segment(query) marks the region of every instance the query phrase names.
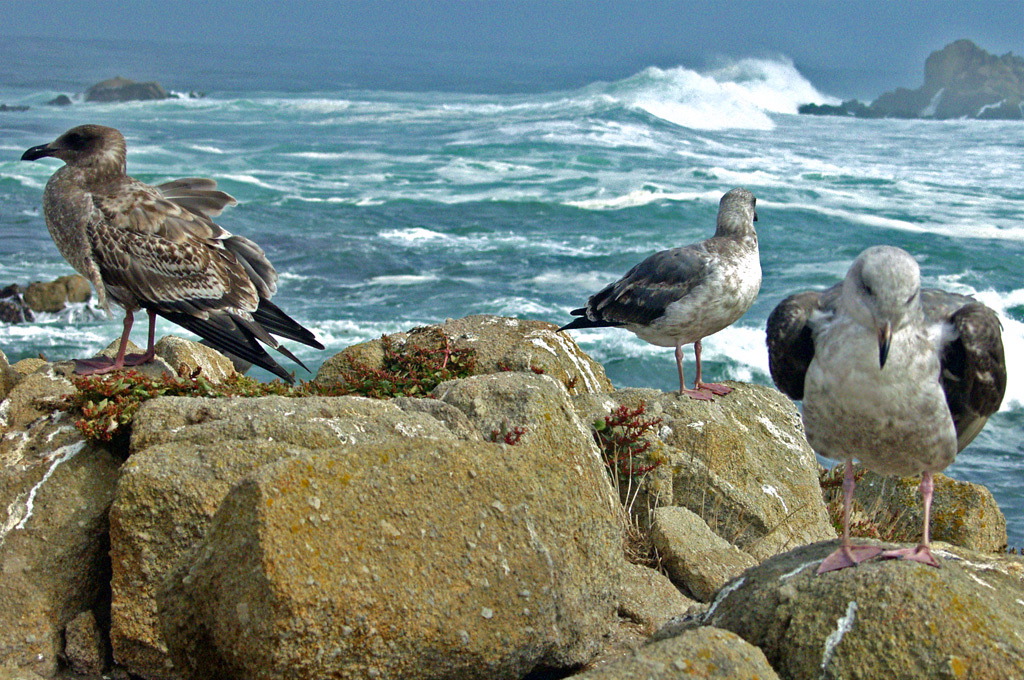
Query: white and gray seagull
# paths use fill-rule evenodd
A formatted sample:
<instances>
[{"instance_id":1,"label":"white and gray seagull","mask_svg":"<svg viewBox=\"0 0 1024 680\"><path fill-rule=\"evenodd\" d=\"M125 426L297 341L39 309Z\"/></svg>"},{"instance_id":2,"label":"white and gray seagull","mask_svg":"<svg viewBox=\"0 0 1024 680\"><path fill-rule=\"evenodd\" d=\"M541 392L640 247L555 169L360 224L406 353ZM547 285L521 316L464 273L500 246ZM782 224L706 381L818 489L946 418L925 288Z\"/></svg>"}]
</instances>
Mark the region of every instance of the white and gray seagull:
<instances>
[{"instance_id":1,"label":"white and gray seagull","mask_svg":"<svg viewBox=\"0 0 1024 680\"><path fill-rule=\"evenodd\" d=\"M1005 391L1006 375L1000 323L994 311L970 297L934 289L921 289L919 265L904 249L878 245L867 249L855 259L844 280L826 291L802 291L783 300L770 315L767 326L770 372L778 388L795 400L803 400L803 420L809 444L821 455L846 462L844 485L844 528L840 547L822 562L818 574L848 567L877 556L908 559L939 567L930 550L930 517L934 473L945 469L999 408ZM885 551L875 546L852 546L849 535L851 506L854 491L853 458L881 475L923 475L920 487L924 511L922 538L917 547Z\"/></svg>"},{"instance_id":2,"label":"white and gray seagull","mask_svg":"<svg viewBox=\"0 0 1024 680\"><path fill-rule=\"evenodd\" d=\"M45 220L60 254L96 288L99 305L110 314L110 299L125 309L124 330L115 359L100 358L77 361L76 373L96 374L145 363L154 359L155 316L163 317L203 337L211 345L264 368L290 382L294 379L263 349L262 342L302 365L272 334L323 350L313 334L269 301L277 288L277 273L260 247L249 239L229 233L211 220L236 200L216 187L216 181L203 178L179 179L152 187L126 174L126 145L123 135L114 128L97 125L82 125L69 130L52 142L28 149L21 160L55 157L65 162L49 179L43 197ZM149 313L148 347L144 354L125 354L135 311L141 309Z\"/></svg>"},{"instance_id":3,"label":"white and gray seagull","mask_svg":"<svg viewBox=\"0 0 1024 680\"><path fill-rule=\"evenodd\" d=\"M733 389L721 384L703 382L701 358L702 339L732 325L750 308L759 293L761 274L757 235L753 223L757 220L755 196L745 188L734 188L721 198L715 235L699 243L657 252L634 267L623 277L590 297L586 306L572 311L578 318L558 330L600 327L623 327L649 343L665 347L674 347L681 393L696 399L711 400L713 395L725 395ZM686 389L684 378L682 346L694 343L696 359L696 378L693 390Z\"/></svg>"}]
</instances>

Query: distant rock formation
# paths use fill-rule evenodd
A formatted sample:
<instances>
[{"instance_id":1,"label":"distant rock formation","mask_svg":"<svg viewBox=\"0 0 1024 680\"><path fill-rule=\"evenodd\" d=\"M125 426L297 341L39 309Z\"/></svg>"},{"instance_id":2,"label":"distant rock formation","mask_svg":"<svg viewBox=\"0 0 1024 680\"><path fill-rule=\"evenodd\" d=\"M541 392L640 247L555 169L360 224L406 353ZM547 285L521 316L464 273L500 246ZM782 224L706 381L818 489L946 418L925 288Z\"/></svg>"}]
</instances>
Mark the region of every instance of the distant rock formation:
<instances>
[{"instance_id":1,"label":"distant rock formation","mask_svg":"<svg viewBox=\"0 0 1024 680\"><path fill-rule=\"evenodd\" d=\"M31 107L22 105L9 105L0 103L0 112L21 112L26 111Z\"/></svg>"},{"instance_id":2,"label":"distant rock formation","mask_svg":"<svg viewBox=\"0 0 1024 680\"><path fill-rule=\"evenodd\" d=\"M77 273L60 277L52 282L33 282L24 288L17 284L12 284L0 289L0 323L7 324L30 322L34 321L34 313L39 312L57 313L66 308L69 303L85 303L91 298L91 289L88 281Z\"/></svg>"},{"instance_id":3,"label":"distant rock formation","mask_svg":"<svg viewBox=\"0 0 1024 680\"><path fill-rule=\"evenodd\" d=\"M72 104L72 100L66 94L61 94L53 99L47 102L47 105L54 106L68 106Z\"/></svg>"},{"instance_id":4,"label":"distant rock formation","mask_svg":"<svg viewBox=\"0 0 1024 680\"><path fill-rule=\"evenodd\" d=\"M923 85L916 89L899 88L881 95L869 105L851 99L838 106L809 104L799 107L799 113L818 115L846 115L865 118L923 118L940 120L964 118L977 119L1024 120L1024 59L1011 53L996 57L968 40L958 40L931 54L925 62L925 76Z\"/></svg>"},{"instance_id":5,"label":"distant rock formation","mask_svg":"<svg viewBox=\"0 0 1024 680\"><path fill-rule=\"evenodd\" d=\"M103 81L92 86L85 92L85 100L92 102L118 102L168 99L170 96L164 87L158 83L152 82L141 83L118 76L114 78Z\"/></svg>"}]
</instances>

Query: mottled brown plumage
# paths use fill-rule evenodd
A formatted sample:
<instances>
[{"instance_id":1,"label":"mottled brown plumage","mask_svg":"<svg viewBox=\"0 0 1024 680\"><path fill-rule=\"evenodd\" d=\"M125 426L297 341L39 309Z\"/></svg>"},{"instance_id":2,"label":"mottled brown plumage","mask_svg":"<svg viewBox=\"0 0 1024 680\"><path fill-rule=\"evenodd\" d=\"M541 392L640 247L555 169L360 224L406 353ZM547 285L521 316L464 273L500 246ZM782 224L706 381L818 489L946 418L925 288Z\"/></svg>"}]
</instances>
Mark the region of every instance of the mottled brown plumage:
<instances>
[{"instance_id":1,"label":"mottled brown plumage","mask_svg":"<svg viewBox=\"0 0 1024 680\"><path fill-rule=\"evenodd\" d=\"M245 237L233 235L211 220L237 201L216 188L216 181L203 178L179 179L153 187L126 175L126 143L119 130L94 124L74 127L50 143L27 149L21 160L55 157L66 163L53 174L44 191L43 205L47 226L59 251L75 269L94 284L100 306L108 312L111 299L127 312L118 355L112 362L100 359L79 362L82 373L106 372L153 359L155 315L159 315L205 338L211 345L260 366L291 382L292 378L259 344L265 343L302 365L297 358L274 338L271 333L322 349L313 335L269 301L276 292L277 274L260 247ZM150 316L148 349L145 354L124 356L134 314L144 308Z\"/></svg>"}]
</instances>

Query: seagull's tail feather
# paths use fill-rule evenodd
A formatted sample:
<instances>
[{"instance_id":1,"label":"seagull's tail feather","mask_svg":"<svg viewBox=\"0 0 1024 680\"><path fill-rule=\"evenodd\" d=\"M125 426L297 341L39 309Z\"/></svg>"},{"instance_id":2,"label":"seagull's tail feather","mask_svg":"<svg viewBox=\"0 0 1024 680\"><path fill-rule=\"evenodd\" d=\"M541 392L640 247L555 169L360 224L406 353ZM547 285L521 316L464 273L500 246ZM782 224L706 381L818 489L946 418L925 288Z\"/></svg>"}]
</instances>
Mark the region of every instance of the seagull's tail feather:
<instances>
[{"instance_id":1,"label":"seagull's tail feather","mask_svg":"<svg viewBox=\"0 0 1024 680\"><path fill-rule=\"evenodd\" d=\"M269 298L277 292L277 286L278 274L267 258L262 248L250 239L236 235L232 235L223 241L224 247L235 256L237 260L242 266L255 286L261 298Z\"/></svg>"},{"instance_id":2,"label":"seagull's tail feather","mask_svg":"<svg viewBox=\"0 0 1024 680\"><path fill-rule=\"evenodd\" d=\"M229 353L265 369L289 383L294 383L294 378L270 356L258 341L256 336L248 325L241 320L228 314L215 314L205 319L187 314L157 310L157 314L207 340L212 347ZM289 351L278 348L285 355L302 365Z\"/></svg>"},{"instance_id":3,"label":"seagull's tail feather","mask_svg":"<svg viewBox=\"0 0 1024 680\"><path fill-rule=\"evenodd\" d=\"M588 308L580 308L570 312L570 314L577 317L576 319L558 329L558 331L562 331L574 329L609 327L616 327L624 325L622 322L617 322L600 319L592 319L587 314Z\"/></svg>"},{"instance_id":4,"label":"seagull's tail feather","mask_svg":"<svg viewBox=\"0 0 1024 680\"><path fill-rule=\"evenodd\" d=\"M299 365L305 370L309 371L308 367L289 350L284 346L279 343L277 339L271 336L267 329L255 320L251 321L240 317L236 317L235 321L249 331L256 339L273 348Z\"/></svg>"},{"instance_id":5,"label":"seagull's tail feather","mask_svg":"<svg viewBox=\"0 0 1024 680\"><path fill-rule=\"evenodd\" d=\"M266 298L260 300L259 307L253 314L254 321L271 333L286 338L293 340L317 349L324 349L324 345L317 340L314 334L289 316L282 310Z\"/></svg>"}]
</instances>

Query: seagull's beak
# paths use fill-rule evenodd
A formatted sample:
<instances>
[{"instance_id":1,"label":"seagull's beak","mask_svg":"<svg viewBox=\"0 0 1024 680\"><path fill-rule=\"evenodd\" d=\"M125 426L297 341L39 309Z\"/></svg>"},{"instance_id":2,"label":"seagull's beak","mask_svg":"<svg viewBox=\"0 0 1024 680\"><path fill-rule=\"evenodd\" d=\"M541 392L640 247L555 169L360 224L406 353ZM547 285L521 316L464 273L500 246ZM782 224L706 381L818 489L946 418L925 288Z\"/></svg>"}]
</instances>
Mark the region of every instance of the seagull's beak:
<instances>
[{"instance_id":1,"label":"seagull's beak","mask_svg":"<svg viewBox=\"0 0 1024 680\"><path fill-rule=\"evenodd\" d=\"M880 368L884 368L890 348L892 328L891 327L891 323L887 321L878 331L879 356Z\"/></svg>"},{"instance_id":2,"label":"seagull's beak","mask_svg":"<svg viewBox=\"0 0 1024 680\"><path fill-rule=\"evenodd\" d=\"M26 161L32 161L52 155L52 150L49 144L44 144L30 148L23 153L21 160Z\"/></svg>"},{"instance_id":3,"label":"seagull's beak","mask_svg":"<svg viewBox=\"0 0 1024 680\"><path fill-rule=\"evenodd\" d=\"M758 220L757 212L756 211L754 212L753 221L755 222L759 221Z\"/></svg>"}]
</instances>

